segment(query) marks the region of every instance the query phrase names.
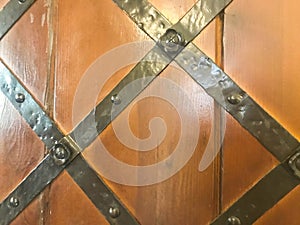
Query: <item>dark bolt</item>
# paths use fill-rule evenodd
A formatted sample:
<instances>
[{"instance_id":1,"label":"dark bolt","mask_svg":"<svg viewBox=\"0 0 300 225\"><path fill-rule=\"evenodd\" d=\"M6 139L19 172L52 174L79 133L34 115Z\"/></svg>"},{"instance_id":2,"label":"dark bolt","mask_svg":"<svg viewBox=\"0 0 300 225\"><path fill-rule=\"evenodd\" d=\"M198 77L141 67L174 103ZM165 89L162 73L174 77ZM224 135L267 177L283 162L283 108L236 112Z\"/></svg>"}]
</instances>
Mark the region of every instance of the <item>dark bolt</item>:
<instances>
[{"instance_id":1,"label":"dark bolt","mask_svg":"<svg viewBox=\"0 0 300 225\"><path fill-rule=\"evenodd\" d=\"M109 210L109 214L112 218L116 218L119 217L120 213L120 212L119 208L115 207L110 207Z\"/></svg>"},{"instance_id":2,"label":"dark bolt","mask_svg":"<svg viewBox=\"0 0 300 225\"><path fill-rule=\"evenodd\" d=\"M243 95L241 94L234 93L236 94L233 94L227 97L227 101L231 104L234 105L238 105L243 99Z\"/></svg>"},{"instance_id":3,"label":"dark bolt","mask_svg":"<svg viewBox=\"0 0 300 225\"><path fill-rule=\"evenodd\" d=\"M228 225L241 225L241 222L239 218L234 216L232 216L228 218Z\"/></svg>"},{"instance_id":4,"label":"dark bolt","mask_svg":"<svg viewBox=\"0 0 300 225\"><path fill-rule=\"evenodd\" d=\"M160 43L166 52L173 53L175 53L179 51L184 45L184 40L181 34L176 31L177 30L172 29L168 29L164 35L162 37L160 41Z\"/></svg>"},{"instance_id":5,"label":"dark bolt","mask_svg":"<svg viewBox=\"0 0 300 225\"><path fill-rule=\"evenodd\" d=\"M11 197L9 200L9 206L15 208L19 206L19 200L15 197Z\"/></svg>"},{"instance_id":6,"label":"dark bolt","mask_svg":"<svg viewBox=\"0 0 300 225\"><path fill-rule=\"evenodd\" d=\"M17 93L15 96L15 101L18 103L23 103L25 100L25 95L21 93Z\"/></svg>"}]
</instances>

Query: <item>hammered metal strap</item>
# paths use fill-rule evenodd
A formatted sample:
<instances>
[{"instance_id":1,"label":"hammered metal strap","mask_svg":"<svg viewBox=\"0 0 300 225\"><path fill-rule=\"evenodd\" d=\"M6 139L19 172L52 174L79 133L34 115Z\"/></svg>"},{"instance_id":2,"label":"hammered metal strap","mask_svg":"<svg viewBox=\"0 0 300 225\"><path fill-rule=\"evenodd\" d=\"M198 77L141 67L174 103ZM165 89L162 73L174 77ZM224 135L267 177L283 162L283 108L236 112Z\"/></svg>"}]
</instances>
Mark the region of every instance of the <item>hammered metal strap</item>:
<instances>
[{"instance_id":1,"label":"hammered metal strap","mask_svg":"<svg viewBox=\"0 0 300 225\"><path fill-rule=\"evenodd\" d=\"M299 142L273 118L266 112L250 97L225 73L210 59L194 45L190 43L175 60L195 81L229 113L250 133L270 152L281 162L282 162L295 152L295 149L299 146Z\"/></svg>"},{"instance_id":2,"label":"hammered metal strap","mask_svg":"<svg viewBox=\"0 0 300 225\"><path fill-rule=\"evenodd\" d=\"M194 44L190 43L174 60L212 97L228 112L280 161L283 161L293 154L299 142L274 119L267 113L250 97L225 73ZM191 41L209 22L213 18L220 12L220 10L227 6L231 1L198 1L190 11L176 24L171 28L182 35L185 41ZM153 21L152 26L142 26L142 28L153 40L157 40L157 36L154 31L161 23L171 26L171 23L156 9L147 1L143 1L143 5L147 5L146 9L150 9L150 12L140 9L144 15L150 15L153 10L159 21ZM137 15L139 11L136 7L138 7L135 1L114 0L130 17L136 24L144 24L145 19Z\"/></svg>"},{"instance_id":3,"label":"hammered metal strap","mask_svg":"<svg viewBox=\"0 0 300 225\"><path fill-rule=\"evenodd\" d=\"M287 167L286 163L285 163L278 166L269 173L263 178L243 196L213 222L210 225L251 225L268 210L271 208L300 183L299 179L291 173Z\"/></svg>"},{"instance_id":4,"label":"hammered metal strap","mask_svg":"<svg viewBox=\"0 0 300 225\"><path fill-rule=\"evenodd\" d=\"M0 12L0 41L10 29L18 20L30 7L35 1L36 0L10 0L4 7Z\"/></svg>"},{"instance_id":5,"label":"hammered metal strap","mask_svg":"<svg viewBox=\"0 0 300 225\"><path fill-rule=\"evenodd\" d=\"M71 137L75 140L82 149L84 149L92 143L95 139L111 122L115 118L123 111L126 107L143 89L147 87L160 72L167 67L167 66L171 61L169 57L165 56L163 51L159 47L155 46L134 68L126 77L121 80L118 84L88 115L83 121L81 121L71 133ZM132 83L134 81L134 85L130 88L130 92L126 92L123 96L118 96L118 93L127 85ZM113 108L114 104L116 107Z\"/></svg>"},{"instance_id":6,"label":"hammered metal strap","mask_svg":"<svg viewBox=\"0 0 300 225\"><path fill-rule=\"evenodd\" d=\"M74 159L74 160L66 169L71 176L78 185L87 195L93 203L102 213L110 224L115 225L137 225L139 224L135 218L130 213L107 186L102 179L102 178L96 175L95 171L92 170L88 164L81 155Z\"/></svg>"},{"instance_id":7,"label":"hammered metal strap","mask_svg":"<svg viewBox=\"0 0 300 225\"><path fill-rule=\"evenodd\" d=\"M157 76L170 64L172 60L183 48L177 49L176 54L165 50L160 44L165 41L165 37L170 33L166 32L164 35L156 33L158 29L164 31L172 24L164 17L157 10L146 1L136 1L137 0L119 1L114 1L129 11L127 12L140 27L144 29L149 28L149 34L155 34L155 37L160 37L158 43L119 83L107 96L104 100L99 103L89 114L86 118L81 121L71 133L71 137L77 142L79 146L83 149L92 143L95 139L111 122L119 113L123 111L126 107L142 90L146 88L153 79ZM191 40L203 29L205 28L218 13L224 9L230 1L227 1L214 7L214 10L206 10L202 13L198 13L193 9L198 9L202 5L206 5L205 1L199 1L190 11L186 16L189 18L193 17L196 21L200 15L202 22L197 25L197 30L196 32L194 26L190 26L194 29L189 32L194 34L194 37L189 39ZM117 96L121 89L135 80L135 85L131 88L131 92L121 96ZM145 26L146 19L144 17L149 18L147 17L153 18L150 23L153 25ZM112 111L113 104L118 104L117 111ZM174 26L184 26L180 22ZM188 44L188 40L184 40L184 45ZM114 98L118 97L118 102L114 102ZM139 7L139 2L141 2L141 5L145 8ZM161 23L164 23L164 28L161 28ZM181 21L186 21L186 19L182 19ZM139 25L143 22L143 26Z\"/></svg>"},{"instance_id":8,"label":"hammered metal strap","mask_svg":"<svg viewBox=\"0 0 300 225\"><path fill-rule=\"evenodd\" d=\"M0 225L7 225L21 212L25 209L30 202L48 185L77 157L76 163L67 171L78 170L79 174L85 171L91 179L92 184L97 184L92 191L101 191L106 190L106 199L113 199L111 206L115 206L123 215L108 219L113 224L119 224L114 221L120 221L120 224L124 224L134 225L138 224L122 204L105 185L92 169L86 167L80 160L83 160L79 154L82 150L70 136L64 136L62 132L58 129L56 124L49 118L42 108L9 69L0 61L0 84L1 90L42 141L50 151L48 155L43 160L0 205ZM88 191L86 181L88 177L79 175L74 172L70 174L84 191ZM89 195L93 202L99 201L99 195ZM103 211L103 207L96 205L100 211ZM111 214L117 209L112 209Z\"/></svg>"},{"instance_id":9,"label":"hammered metal strap","mask_svg":"<svg viewBox=\"0 0 300 225\"><path fill-rule=\"evenodd\" d=\"M282 162L295 152L296 147L299 146L299 142L290 134L275 120L268 114L256 103L235 83L210 59L193 44L191 42L174 60L200 85L205 89L207 93L211 96L225 109L245 128L269 150L274 156ZM270 201L270 204L265 204L264 207L256 207L251 218L248 220L256 220L258 215L262 215L263 213L274 205L275 201ZM283 188L274 193L274 198L278 200L296 186L294 185L287 190ZM260 188L255 189L256 194L265 191L267 182L262 181L259 186ZM240 201L251 201L253 195L249 194L244 196ZM184 31L184 27L180 31L184 39L189 36L188 31ZM139 24L142 22L136 19L139 17L130 17L135 23ZM156 36L152 36L150 31L145 31L152 39L156 40ZM115 1L125 11L128 10L119 3L123 1ZM227 221L221 224L226 224L235 221ZM247 215L247 211L240 211L246 215ZM186 22L186 26L193 23ZM269 176L272 176L272 174L266 176L267 181ZM164 25L170 23L164 21ZM132 15L127 11L128 16ZM286 176L282 179L288 179ZM143 26L142 30L146 30Z\"/></svg>"},{"instance_id":10,"label":"hammered metal strap","mask_svg":"<svg viewBox=\"0 0 300 225\"><path fill-rule=\"evenodd\" d=\"M50 119L46 113L24 86L13 74L6 66L1 60L0 62L0 88L3 93L29 125L32 129L43 142L48 149L51 149L55 144L57 142L64 137L63 133L58 129L54 121Z\"/></svg>"},{"instance_id":11,"label":"hammered metal strap","mask_svg":"<svg viewBox=\"0 0 300 225\"><path fill-rule=\"evenodd\" d=\"M0 225L8 225L19 213L23 211L32 200L50 183L49 180L52 180L60 174L64 168L54 163L53 159L49 154L39 165L9 196L9 197L4 200L0 205Z\"/></svg>"}]
</instances>

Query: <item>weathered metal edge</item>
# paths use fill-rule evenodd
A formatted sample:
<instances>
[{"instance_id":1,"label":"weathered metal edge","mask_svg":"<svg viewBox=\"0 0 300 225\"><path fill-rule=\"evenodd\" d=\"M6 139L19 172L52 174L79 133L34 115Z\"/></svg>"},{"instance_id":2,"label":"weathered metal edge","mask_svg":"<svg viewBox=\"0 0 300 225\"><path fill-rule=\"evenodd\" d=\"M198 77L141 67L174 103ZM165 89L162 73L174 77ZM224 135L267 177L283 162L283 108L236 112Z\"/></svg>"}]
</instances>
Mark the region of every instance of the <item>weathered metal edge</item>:
<instances>
[{"instance_id":1,"label":"weathered metal edge","mask_svg":"<svg viewBox=\"0 0 300 225\"><path fill-rule=\"evenodd\" d=\"M0 41L5 35L21 17L33 4L36 0L10 0L2 9L0 12Z\"/></svg>"}]
</instances>

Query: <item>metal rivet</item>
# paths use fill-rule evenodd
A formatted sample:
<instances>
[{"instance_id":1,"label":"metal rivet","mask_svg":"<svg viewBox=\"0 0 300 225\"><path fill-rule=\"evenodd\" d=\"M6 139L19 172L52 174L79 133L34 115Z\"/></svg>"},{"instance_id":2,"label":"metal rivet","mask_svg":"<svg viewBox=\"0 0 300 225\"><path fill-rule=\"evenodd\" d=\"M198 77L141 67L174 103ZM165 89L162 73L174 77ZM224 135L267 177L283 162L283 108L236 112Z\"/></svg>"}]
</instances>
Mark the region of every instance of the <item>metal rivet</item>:
<instances>
[{"instance_id":1,"label":"metal rivet","mask_svg":"<svg viewBox=\"0 0 300 225\"><path fill-rule=\"evenodd\" d=\"M23 103L25 100L25 95L21 93L17 93L15 96L15 101L18 103Z\"/></svg>"},{"instance_id":2,"label":"metal rivet","mask_svg":"<svg viewBox=\"0 0 300 225\"><path fill-rule=\"evenodd\" d=\"M227 100L230 104L235 105L240 104L243 99L243 95L235 93L236 94L233 94L227 97Z\"/></svg>"},{"instance_id":3,"label":"metal rivet","mask_svg":"<svg viewBox=\"0 0 300 225\"><path fill-rule=\"evenodd\" d=\"M228 225L241 225L241 222L239 218L235 216L232 216L228 218Z\"/></svg>"},{"instance_id":4,"label":"metal rivet","mask_svg":"<svg viewBox=\"0 0 300 225\"><path fill-rule=\"evenodd\" d=\"M116 218L120 216L120 212L119 208L115 207L110 207L109 210L109 214L112 218Z\"/></svg>"},{"instance_id":5,"label":"metal rivet","mask_svg":"<svg viewBox=\"0 0 300 225\"><path fill-rule=\"evenodd\" d=\"M19 200L15 197L11 197L9 200L9 206L15 208L19 206Z\"/></svg>"},{"instance_id":6,"label":"metal rivet","mask_svg":"<svg viewBox=\"0 0 300 225\"><path fill-rule=\"evenodd\" d=\"M294 163L295 163L296 168L299 170L300 170L300 157L297 157Z\"/></svg>"},{"instance_id":7,"label":"metal rivet","mask_svg":"<svg viewBox=\"0 0 300 225\"><path fill-rule=\"evenodd\" d=\"M65 164L67 160L68 160L70 156L70 152L63 146L62 145L58 145L53 149L52 154L54 160L57 165L61 165Z\"/></svg>"},{"instance_id":8,"label":"metal rivet","mask_svg":"<svg viewBox=\"0 0 300 225\"><path fill-rule=\"evenodd\" d=\"M28 0L19 0L19 4L20 2L21 4L26 2Z\"/></svg>"},{"instance_id":9,"label":"metal rivet","mask_svg":"<svg viewBox=\"0 0 300 225\"><path fill-rule=\"evenodd\" d=\"M112 96L111 97L111 102L116 105L119 105L121 102L120 97L119 99L118 95L114 95Z\"/></svg>"},{"instance_id":10,"label":"metal rivet","mask_svg":"<svg viewBox=\"0 0 300 225\"><path fill-rule=\"evenodd\" d=\"M173 53L178 52L181 48L182 50L182 46L184 46L184 40L181 34L176 31L177 30L172 29L168 29L164 35L162 37L160 41L160 43L166 52Z\"/></svg>"}]
</instances>

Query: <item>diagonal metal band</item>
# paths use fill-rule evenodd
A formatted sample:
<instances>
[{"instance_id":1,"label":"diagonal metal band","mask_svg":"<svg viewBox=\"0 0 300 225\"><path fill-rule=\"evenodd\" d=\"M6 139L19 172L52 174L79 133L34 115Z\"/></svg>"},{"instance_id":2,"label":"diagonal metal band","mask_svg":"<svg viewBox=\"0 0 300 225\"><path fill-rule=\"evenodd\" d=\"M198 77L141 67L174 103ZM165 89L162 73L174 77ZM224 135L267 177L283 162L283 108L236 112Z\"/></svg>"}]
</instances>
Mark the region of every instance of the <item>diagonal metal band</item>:
<instances>
[{"instance_id":1,"label":"diagonal metal band","mask_svg":"<svg viewBox=\"0 0 300 225\"><path fill-rule=\"evenodd\" d=\"M214 63L202 52L191 42L174 60L200 85L205 89L208 94L212 97L227 111L263 145L279 160L283 162L295 152L299 142L275 120L267 113L235 83ZM247 221L255 221L261 215L270 208L285 195L296 186L296 182L294 185L290 185L288 189L284 187L280 187L277 191L272 192L272 195L265 195L268 200L270 204L266 203L261 207L256 207L252 210L252 214ZM242 205L247 208L242 208L240 202L255 201L252 191L256 194L265 192L269 182L273 181L274 176L273 172L266 176L266 178L258 184L259 188L255 188L243 197L235 204L231 207L240 209L240 214L248 215L247 210L248 205ZM130 11L135 12L134 7L125 7L123 1L119 0L114 0L130 17L138 25L143 24L143 18L137 17ZM223 221L217 224L235 224L234 221L225 221L224 218L228 219L228 215L232 213L230 210L222 215ZM157 36L150 30L145 31L152 39L156 40ZM285 172L281 174L282 180L289 179L292 175L286 176L290 173ZM165 18L156 10L154 11L159 14L160 21L159 24L169 24L169 21L161 21L161 18ZM143 4L152 9L152 5L143 0ZM145 30L145 26L139 26L141 29ZM184 36L186 35L184 31L180 30ZM187 21L187 25L194 23ZM280 172L274 172L275 175Z\"/></svg>"},{"instance_id":2,"label":"diagonal metal band","mask_svg":"<svg viewBox=\"0 0 300 225\"><path fill-rule=\"evenodd\" d=\"M274 119L267 113L250 97L225 73L206 55L194 44L190 43L174 60L212 97L228 112L281 162L288 158L295 150L300 143ZM218 9L226 7L231 1L198 1L195 5L179 22L171 27L182 35L184 40L192 40L191 33L195 36L208 24L203 22L213 18L219 12ZM147 33L155 42L159 36L155 31L162 24L170 28L171 24L156 8L146 1L142 1L143 10L138 8L137 0L128 1L120 0L113 1L126 12L129 17ZM145 21L150 15L157 15L157 21L152 21L151 26L145 26ZM204 12L211 12L211 16L206 17ZM142 16L138 14L139 10L142 11Z\"/></svg>"},{"instance_id":3,"label":"diagonal metal band","mask_svg":"<svg viewBox=\"0 0 300 225\"><path fill-rule=\"evenodd\" d=\"M283 163L275 168L263 178L252 188L233 205L214 221L210 225L217 225L234 224L251 225L269 209L271 208L281 199L298 185L300 184L300 180L289 171L288 171L286 163Z\"/></svg>"},{"instance_id":4,"label":"diagonal metal band","mask_svg":"<svg viewBox=\"0 0 300 225\"><path fill-rule=\"evenodd\" d=\"M18 20L30 7L35 1L36 0L10 0L4 7L0 12L0 41L10 29Z\"/></svg>"},{"instance_id":5,"label":"diagonal metal band","mask_svg":"<svg viewBox=\"0 0 300 225\"><path fill-rule=\"evenodd\" d=\"M213 10L206 9L200 12L196 11L202 7L210 7L209 1L198 1L190 11L176 24L172 28L170 22L164 17L152 6L146 1L129 0L127 1L114 1L131 11L127 13L132 16L140 27L144 28L149 27L149 34L156 33L156 38L161 37L155 46L130 72L127 76L123 78L115 88L108 94L106 98L97 105L89 114L86 118L81 121L71 133L71 136L78 144L83 149L92 143L95 139L114 118L122 111L123 111L130 102L156 78L171 62L176 55L180 53L189 42L193 39L211 22L214 17L228 5L231 0L223 1L219 4L213 6ZM166 42L165 38L168 34L168 30L178 27L184 27L187 20L186 18L192 18L203 21L196 26L191 26L190 36L189 39L185 39L183 44L174 46L176 49L175 54L173 51L169 52L164 49L160 44ZM118 96L118 94L126 85L131 83L133 81L137 81L130 93L126 93L126 95ZM121 104L118 108L119 112L112 112L112 105L117 103L112 100L117 97ZM145 18L151 18L151 25L146 25ZM167 31L164 35L158 34L156 30Z\"/></svg>"},{"instance_id":6,"label":"diagonal metal band","mask_svg":"<svg viewBox=\"0 0 300 225\"><path fill-rule=\"evenodd\" d=\"M104 101L98 106L90 114L70 135L74 140L78 142L79 147L83 149L91 143L96 137L111 121L111 104L115 103L111 101L111 97L127 84L134 80L138 79L141 73L141 78L147 78L142 80L140 84L136 86L135 93L129 94L126 98L122 98L122 102L125 106L120 111L124 109L135 96L141 91L170 63L172 59L169 54L162 50L160 45L156 45L151 53L149 53L135 69L133 69L132 73L125 78L120 83ZM49 169L49 167L46 158L37 168L37 169L30 174L23 182L25 184L29 183L33 184L33 179L30 177L37 177L44 172ZM36 192L30 194L31 201L38 192L42 191L46 183L50 183L62 170L57 171L53 169L54 173L45 177L46 182L34 191ZM207 13L207 23L203 23L199 26L200 30L204 28L210 20L211 21L219 12L214 13L216 14ZM91 199L95 193L87 193ZM12 193L22 188L22 183L21 185ZM191 13L196 11L191 11L187 14L190 18ZM93 134L90 129L95 130L96 127L96 132ZM148 65L154 65L150 70ZM118 115L118 112L114 112L114 115ZM20 206L17 212L19 212L22 206ZM95 117L97 124L95 128ZM218 10L221 11L222 7ZM194 6L198 8L198 5ZM185 42L186 45L188 42ZM13 216L15 216L16 212Z\"/></svg>"},{"instance_id":7,"label":"diagonal metal band","mask_svg":"<svg viewBox=\"0 0 300 225\"><path fill-rule=\"evenodd\" d=\"M46 113L29 92L4 64L1 60L0 63L0 88L3 93L12 104L16 108L20 114L26 121L32 129L43 142L48 149L51 149L58 141L64 137L64 134L58 128L54 121L49 118Z\"/></svg>"},{"instance_id":8,"label":"diagonal metal band","mask_svg":"<svg viewBox=\"0 0 300 225\"><path fill-rule=\"evenodd\" d=\"M137 221L124 206L107 186L104 182L101 177L97 176L95 172L90 167L81 155L80 155L74 159L74 160L66 169L68 172L85 193L89 193L88 196L93 203L102 213L110 224L115 225L136 225L140 224Z\"/></svg>"},{"instance_id":9,"label":"diagonal metal band","mask_svg":"<svg viewBox=\"0 0 300 225\"><path fill-rule=\"evenodd\" d=\"M85 191L89 191L85 182L90 177L94 178L92 183L96 185L93 191L100 191L107 201L112 203L110 205L100 204L95 205L101 211L111 224L128 224L137 225L138 223L134 218L118 199L105 184L96 174L93 170L84 165L83 159L78 155L81 151L77 144L68 136L66 136L58 129L56 124L49 118L42 108L20 82L4 64L0 60L0 84L1 90L30 126L50 151L50 152L43 160L21 183L0 205L0 225L7 225L21 212L25 209L28 204L48 185L71 163L72 166L68 171L80 187ZM96 194L88 196L95 202L102 199ZM114 206L113 210L119 210L120 215L116 216L115 211L109 211L112 206ZM80 176L74 172L74 168L80 171ZM75 161L75 166L70 162Z\"/></svg>"}]
</instances>

